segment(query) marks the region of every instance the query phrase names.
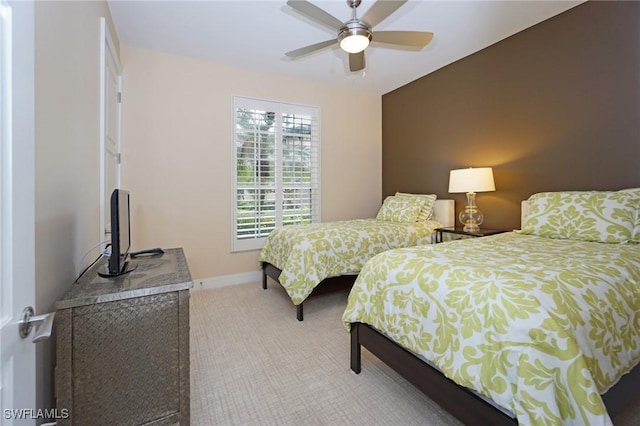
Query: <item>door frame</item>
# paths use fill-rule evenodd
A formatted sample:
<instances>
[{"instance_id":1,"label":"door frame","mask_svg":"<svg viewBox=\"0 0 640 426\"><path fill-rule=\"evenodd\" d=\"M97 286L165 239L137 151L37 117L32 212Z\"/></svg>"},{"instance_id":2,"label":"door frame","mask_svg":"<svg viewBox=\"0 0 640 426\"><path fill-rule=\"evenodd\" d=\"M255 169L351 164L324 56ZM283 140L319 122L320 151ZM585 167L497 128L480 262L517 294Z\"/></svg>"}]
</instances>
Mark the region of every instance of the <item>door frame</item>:
<instances>
[{"instance_id":1,"label":"door frame","mask_svg":"<svg viewBox=\"0 0 640 426\"><path fill-rule=\"evenodd\" d=\"M22 410L36 409L36 348L30 338L20 339L18 328L23 307L35 305L35 124L34 99L35 63L34 2L0 0L2 8L4 55L2 62L3 87L2 100L2 139L0 143L1 154L0 205L0 244L2 304L0 317L1 333L0 391L2 410L2 425L13 425L21 415L35 424L28 411L14 412L7 417L5 409Z\"/></svg>"},{"instance_id":2,"label":"door frame","mask_svg":"<svg viewBox=\"0 0 640 426\"><path fill-rule=\"evenodd\" d=\"M119 188L121 184L121 164L120 157L122 142L122 70L111 32L105 18L101 17L100 21L100 137L100 217L99 224L100 228L99 235L100 241L105 240L107 233L107 227L109 212L109 205L107 198L113 188L107 188L108 165L107 158L107 147L108 115L107 68L110 62L115 65L117 76L117 88L118 98L116 102L116 170L110 171L115 175L116 187Z\"/></svg>"}]
</instances>

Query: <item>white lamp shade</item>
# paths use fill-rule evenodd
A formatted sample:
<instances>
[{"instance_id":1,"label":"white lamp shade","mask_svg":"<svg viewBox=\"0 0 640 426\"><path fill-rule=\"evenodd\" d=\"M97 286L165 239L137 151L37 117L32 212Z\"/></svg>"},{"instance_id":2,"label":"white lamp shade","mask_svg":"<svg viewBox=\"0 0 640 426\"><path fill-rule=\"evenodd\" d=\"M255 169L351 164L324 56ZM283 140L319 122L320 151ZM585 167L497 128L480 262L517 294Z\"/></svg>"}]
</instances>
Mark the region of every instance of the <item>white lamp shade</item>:
<instances>
[{"instance_id":1,"label":"white lamp shade","mask_svg":"<svg viewBox=\"0 0 640 426\"><path fill-rule=\"evenodd\" d=\"M495 186L492 169L493 168L487 167L481 168L471 168L452 170L450 172L449 189L448 193L458 193L481 192L495 191Z\"/></svg>"}]
</instances>

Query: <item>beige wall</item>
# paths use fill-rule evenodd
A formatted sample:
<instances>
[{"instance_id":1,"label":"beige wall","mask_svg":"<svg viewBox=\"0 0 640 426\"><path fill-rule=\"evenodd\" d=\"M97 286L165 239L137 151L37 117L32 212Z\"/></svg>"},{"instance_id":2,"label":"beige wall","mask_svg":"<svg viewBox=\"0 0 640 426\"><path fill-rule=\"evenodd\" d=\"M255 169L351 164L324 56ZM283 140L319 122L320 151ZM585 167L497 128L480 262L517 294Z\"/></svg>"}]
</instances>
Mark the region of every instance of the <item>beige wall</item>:
<instances>
[{"instance_id":1,"label":"beige wall","mask_svg":"<svg viewBox=\"0 0 640 426\"><path fill-rule=\"evenodd\" d=\"M68 291L75 278L75 267L89 249L100 241L99 224L99 111L100 17L111 17L105 1L70 2L37 1L35 7L35 159L36 170L35 219L36 308L39 313L52 310L54 303ZM49 341L38 345L37 370L38 407L48 407L53 403L53 343ZM94 251L90 257L95 258L98 253Z\"/></svg>"},{"instance_id":2,"label":"beige wall","mask_svg":"<svg viewBox=\"0 0 640 426\"><path fill-rule=\"evenodd\" d=\"M131 190L132 212L132 244L134 249L154 247L184 247L193 278L210 278L258 270L257 251L231 253L232 147L232 95L239 95L321 107L322 129L322 217L323 221L374 216L381 202L381 96L372 93L338 88L317 83L241 69L122 45L121 56L123 72L123 188Z\"/></svg>"}]
</instances>

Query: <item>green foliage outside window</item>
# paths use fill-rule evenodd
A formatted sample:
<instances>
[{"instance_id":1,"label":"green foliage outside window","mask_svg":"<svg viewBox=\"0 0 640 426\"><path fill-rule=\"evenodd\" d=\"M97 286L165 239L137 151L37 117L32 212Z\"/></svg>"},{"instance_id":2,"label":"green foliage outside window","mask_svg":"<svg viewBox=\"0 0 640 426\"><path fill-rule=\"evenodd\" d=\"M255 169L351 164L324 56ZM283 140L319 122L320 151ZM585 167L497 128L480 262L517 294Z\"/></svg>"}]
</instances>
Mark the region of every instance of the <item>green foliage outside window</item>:
<instances>
[{"instance_id":1,"label":"green foliage outside window","mask_svg":"<svg viewBox=\"0 0 640 426\"><path fill-rule=\"evenodd\" d=\"M237 109L236 131L237 149L236 182L238 191L237 195L237 238L252 238L266 236L276 225L275 187L277 171L275 133L276 116L274 112L243 109ZM280 195L282 202L282 226L312 222L312 175L313 151L310 118L284 114L282 118L283 127L281 176L282 184L287 187Z\"/></svg>"}]
</instances>

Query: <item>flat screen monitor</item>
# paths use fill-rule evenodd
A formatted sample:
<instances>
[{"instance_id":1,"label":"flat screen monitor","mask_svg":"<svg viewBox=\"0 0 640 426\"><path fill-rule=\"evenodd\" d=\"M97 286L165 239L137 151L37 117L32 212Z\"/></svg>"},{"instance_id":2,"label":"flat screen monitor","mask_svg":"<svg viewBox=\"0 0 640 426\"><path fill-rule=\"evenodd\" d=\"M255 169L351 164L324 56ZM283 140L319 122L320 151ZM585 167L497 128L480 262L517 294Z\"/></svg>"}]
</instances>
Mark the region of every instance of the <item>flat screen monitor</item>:
<instances>
[{"instance_id":1,"label":"flat screen monitor","mask_svg":"<svg viewBox=\"0 0 640 426\"><path fill-rule=\"evenodd\" d=\"M99 273L100 276L107 277L116 277L130 272L135 269L127 259L130 247L131 239L130 212L130 195L128 191L120 189L115 189L112 193L110 200L111 246L111 253L105 271Z\"/></svg>"}]
</instances>

